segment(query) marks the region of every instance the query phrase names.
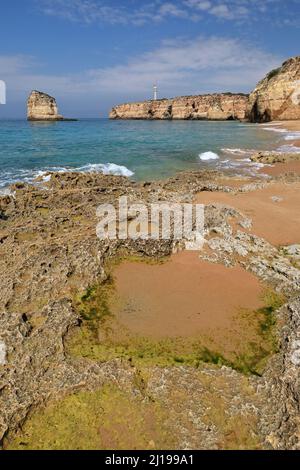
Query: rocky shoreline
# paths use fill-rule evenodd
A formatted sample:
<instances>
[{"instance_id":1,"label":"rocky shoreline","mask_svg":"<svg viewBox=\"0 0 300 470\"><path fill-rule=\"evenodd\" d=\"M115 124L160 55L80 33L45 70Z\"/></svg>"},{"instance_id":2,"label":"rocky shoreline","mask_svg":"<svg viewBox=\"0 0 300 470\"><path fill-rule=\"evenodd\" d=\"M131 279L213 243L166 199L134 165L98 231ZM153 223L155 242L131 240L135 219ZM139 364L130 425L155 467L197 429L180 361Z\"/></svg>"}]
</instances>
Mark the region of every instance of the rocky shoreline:
<instances>
[{"instance_id":1,"label":"rocky shoreline","mask_svg":"<svg viewBox=\"0 0 300 470\"><path fill-rule=\"evenodd\" d=\"M198 194L249 194L280 181L285 185L299 184L299 176L290 174L266 181L249 179L239 180L215 172L189 172L158 182L137 183L122 177L70 173L66 174L52 174L49 182L41 181L37 185L18 184L11 187L13 194L0 198L1 229L0 234L0 272L2 289L0 295L0 338L2 349L0 371L0 440L5 449L21 441L26 448L26 436L18 435L38 410L82 391L93 392L108 384L127 392L128 396L147 404L155 403L165 409L173 409L175 413L165 421L171 430L176 429L182 449L203 448L250 448L299 449L299 372L298 351L300 319L300 291L299 247L277 247L252 232L252 222L248 215L232 207L220 204L206 205L205 224L207 243L205 249L198 255L206 260L231 266L236 264L253 273L277 292L287 296L286 303L275 312L279 341L278 352L269 360L262 377L248 376L225 365L216 365L211 358L194 368L183 364L176 367L152 367L144 369L130 361L118 358L104 362L70 356L66 344L69 333L81 327L82 319L74 306L74 296L95 284L107 280L106 262L119 257L138 256L143 260L167 257L181 248L175 240L125 240L105 241L97 239L95 231L97 205L105 203L115 204L119 196L126 195L132 200L148 204L164 200L181 203L194 201ZM222 419L207 415L205 410L219 406L217 397L221 399L225 415ZM246 428L244 441L233 435L236 425L242 429L245 420L254 424ZM203 398L207 393L214 396L216 401L207 404ZM191 398L180 401L181 394ZM229 430L226 423L233 422Z\"/></svg>"},{"instance_id":2,"label":"rocky shoreline","mask_svg":"<svg viewBox=\"0 0 300 470\"><path fill-rule=\"evenodd\" d=\"M286 153L270 151L261 151L251 156L251 161L264 164L289 163L292 162L299 162L300 160L300 153Z\"/></svg>"},{"instance_id":3,"label":"rocky shoreline","mask_svg":"<svg viewBox=\"0 0 300 470\"><path fill-rule=\"evenodd\" d=\"M267 122L277 120L300 120L299 93L300 67L300 57L296 56L287 60L278 69L270 71L263 80L258 83L256 87L249 95L244 93L217 93L178 97L170 99L158 99L139 102L120 104L112 108L108 117L113 120L126 120L130 119L137 120L213 120L217 121L236 120L254 122ZM74 119L65 119L58 111L58 107L55 98L45 93L35 90L30 93L27 103L27 117L29 121L74 121Z\"/></svg>"}]
</instances>

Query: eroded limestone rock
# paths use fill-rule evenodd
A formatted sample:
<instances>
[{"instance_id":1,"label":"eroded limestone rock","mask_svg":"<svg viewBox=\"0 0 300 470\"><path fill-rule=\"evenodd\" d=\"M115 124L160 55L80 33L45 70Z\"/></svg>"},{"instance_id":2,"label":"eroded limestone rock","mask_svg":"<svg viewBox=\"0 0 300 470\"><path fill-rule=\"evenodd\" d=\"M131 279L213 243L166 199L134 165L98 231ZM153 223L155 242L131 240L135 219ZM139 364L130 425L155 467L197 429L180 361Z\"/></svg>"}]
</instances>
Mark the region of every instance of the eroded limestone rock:
<instances>
[{"instance_id":1,"label":"eroded limestone rock","mask_svg":"<svg viewBox=\"0 0 300 470\"><path fill-rule=\"evenodd\" d=\"M165 99L154 101L151 100L142 102L124 104L114 107L110 114L110 119L149 119L166 120L170 119L195 120L241 120L245 119L247 105L248 103L248 95L225 93L219 94L203 95L180 97L172 99Z\"/></svg>"},{"instance_id":2,"label":"eroded limestone rock","mask_svg":"<svg viewBox=\"0 0 300 470\"><path fill-rule=\"evenodd\" d=\"M300 161L300 153L286 153L267 151L261 151L263 152L258 152L251 156L251 160L254 162L266 164L282 163L286 163L296 161Z\"/></svg>"},{"instance_id":3,"label":"eroded limestone rock","mask_svg":"<svg viewBox=\"0 0 300 470\"><path fill-rule=\"evenodd\" d=\"M250 94L247 115L250 121L255 122L265 122L275 120L295 120L300 119L300 56L296 56L288 60L279 68L268 73L264 79L260 81L254 91Z\"/></svg>"},{"instance_id":4,"label":"eroded limestone rock","mask_svg":"<svg viewBox=\"0 0 300 470\"><path fill-rule=\"evenodd\" d=\"M130 200L148 203L164 200L179 202L190 201L198 191L237 191L234 187L220 185L216 172L189 172L160 182L137 183L121 177L72 173L55 174L42 186L19 184L12 188L16 196L0 197L2 215L0 235L0 338L6 349L6 363L0 366L0 441L18 429L35 409L43 406L53 399L60 399L79 390L94 390L106 383L115 384L133 394L145 393L145 398L163 401L167 409L172 409L174 418L171 425L180 436L181 448L219 448L225 445L223 440L241 423L234 418L248 410L250 420L262 420L254 429L259 446L277 448L299 448L299 436L297 418L299 406L299 371L297 346L299 338L299 301L291 300L285 308L281 329L281 349L263 377L248 378L228 368L218 368L212 364L193 370L187 367L156 369L151 371L151 377L145 390L137 391L137 368L127 362L116 360L103 363L70 357L65 348L65 336L81 322L72 305L73 296L84 291L98 280L105 280L105 260L118 255L120 249L146 257L158 257L170 254L174 248L174 240L156 240L103 241L96 238L96 209L99 204L110 203L116 204L120 195L127 195ZM251 220L234 208L211 205L206 208L205 229L211 236L208 243L212 260L230 265L238 263L287 294L300 290L300 271L291 263L290 256L251 233ZM212 393L221 400L218 421L206 413L211 409L214 415L216 403L208 401ZM255 184L247 184L238 191L256 190ZM232 228L232 220L240 226L239 230ZM248 392L250 383L258 390ZM229 429L224 425L228 420L233 424ZM182 403L177 396L185 397Z\"/></svg>"},{"instance_id":5,"label":"eroded limestone rock","mask_svg":"<svg viewBox=\"0 0 300 470\"><path fill-rule=\"evenodd\" d=\"M59 114L57 104L55 98L45 93L37 91L32 91L28 99L27 106L27 114L28 120L33 121L56 121L63 120L63 116Z\"/></svg>"}]
</instances>

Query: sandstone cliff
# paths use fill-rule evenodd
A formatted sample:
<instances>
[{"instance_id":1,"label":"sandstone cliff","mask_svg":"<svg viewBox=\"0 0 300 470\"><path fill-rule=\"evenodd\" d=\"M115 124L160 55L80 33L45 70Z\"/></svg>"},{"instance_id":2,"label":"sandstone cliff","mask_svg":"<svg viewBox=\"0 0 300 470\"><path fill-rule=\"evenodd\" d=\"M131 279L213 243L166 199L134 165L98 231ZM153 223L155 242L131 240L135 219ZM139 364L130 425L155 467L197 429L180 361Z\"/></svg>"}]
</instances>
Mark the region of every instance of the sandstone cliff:
<instances>
[{"instance_id":1,"label":"sandstone cliff","mask_svg":"<svg viewBox=\"0 0 300 470\"><path fill-rule=\"evenodd\" d=\"M241 120L245 119L248 102L248 95L225 93L223 94L200 95L192 96L180 97L172 99L165 99L154 101L151 100L142 102L124 104L114 107L110 114L110 119L156 119L161 120L174 119L197 120Z\"/></svg>"},{"instance_id":2,"label":"sandstone cliff","mask_svg":"<svg viewBox=\"0 0 300 470\"><path fill-rule=\"evenodd\" d=\"M37 91L32 91L28 99L27 106L27 114L28 120L32 121L36 120L51 121L56 121L65 119L58 112L57 104L55 99L47 94Z\"/></svg>"},{"instance_id":3,"label":"sandstone cliff","mask_svg":"<svg viewBox=\"0 0 300 470\"><path fill-rule=\"evenodd\" d=\"M263 122L275 120L293 120L300 119L300 55L288 60L279 68L270 72L257 86L251 94L249 98L249 104L247 114L250 121L255 122Z\"/></svg>"}]
</instances>

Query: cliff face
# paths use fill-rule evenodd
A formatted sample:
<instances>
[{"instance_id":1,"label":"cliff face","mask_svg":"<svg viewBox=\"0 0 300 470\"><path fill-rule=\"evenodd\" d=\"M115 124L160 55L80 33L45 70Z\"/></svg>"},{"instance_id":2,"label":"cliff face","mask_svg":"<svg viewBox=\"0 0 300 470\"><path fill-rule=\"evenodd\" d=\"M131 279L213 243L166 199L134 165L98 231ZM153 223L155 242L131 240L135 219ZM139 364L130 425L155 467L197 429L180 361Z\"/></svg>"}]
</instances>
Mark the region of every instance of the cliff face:
<instances>
[{"instance_id":1,"label":"cliff face","mask_svg":"<svg viewBox=\"0 0 300 470\"><path fill-rule=\"evenodd\" d=\"M28 99L27 106L27 116L29 121L39 120L50 121L63 120L63 116L59 115L58 110L57 104L55 99L47 94L37 91L33 91Z\"/></svg>"},{"instance_id":2,"label":"cliff face","mask_svg":"<svg viewBox=\"0 0 300 470\"><path fill-rule=\"evenodd\" d=\"M162 120L166 119L205 120L241 120L245 119L248 102L248 96L241 94L218 94L181 97L170 99L123 104L113 108L110 114L110 119L155 119Z\"/></svg>"},{"instance_id":3,"label":"cliff face","mask_svg":"<svg viewBox=\"0 0 300 470\"><path fill-rule=\"evenodd\" d=\"M275 120L287 120L300 119L300 56L288 60L278 69L271 71L257 86L254 91L250 94L247 116L251 122L265 122Z\"/></svg>"}]
</instances>

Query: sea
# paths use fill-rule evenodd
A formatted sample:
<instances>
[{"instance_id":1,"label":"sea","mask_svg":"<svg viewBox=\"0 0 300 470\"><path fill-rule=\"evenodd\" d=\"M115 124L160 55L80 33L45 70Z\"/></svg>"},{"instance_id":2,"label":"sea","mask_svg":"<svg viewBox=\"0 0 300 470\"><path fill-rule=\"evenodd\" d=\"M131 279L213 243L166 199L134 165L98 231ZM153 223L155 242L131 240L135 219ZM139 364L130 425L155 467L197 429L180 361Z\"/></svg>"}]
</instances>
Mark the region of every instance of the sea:
<instances>
[{"instance_id":1,"label":"sea","mask_svg":"<svg viewBox=\"0 0 300 470\"><path fill-rule=\"evenodd\" d=\"M269 125L250 124L232 121L225 122L203 121L114 121L106 119L87 119L73 122L28 122L24 120L0 120L0 192L5 193L11 184L20 181L33 182L36 177L49 178L49 172L77 171L82 172L98 172L106 174L122 175L135 180L151 180L165 178L184 170L197 170L206 169L231 170L238 174L254 174L261 165L251 162L249 156L256 150L300 151L290 141L300 137L293 132L285 131L274 124Z\"/></svg>"}]
</instances>

